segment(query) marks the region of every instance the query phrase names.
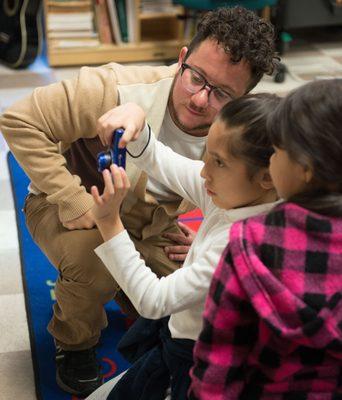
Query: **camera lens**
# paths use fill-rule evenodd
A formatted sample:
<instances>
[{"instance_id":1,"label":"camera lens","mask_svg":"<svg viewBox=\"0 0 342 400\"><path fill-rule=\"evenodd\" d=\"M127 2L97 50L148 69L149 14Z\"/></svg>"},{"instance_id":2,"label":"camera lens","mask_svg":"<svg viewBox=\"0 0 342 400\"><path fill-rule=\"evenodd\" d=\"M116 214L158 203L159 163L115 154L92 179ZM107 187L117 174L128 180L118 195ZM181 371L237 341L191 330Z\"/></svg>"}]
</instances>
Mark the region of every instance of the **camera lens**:
<instances>
[{"instance_id":1,"label":"camera lens","mask_svg":"<svg viewBox=\"0 0 342 400\"><path fill-rule=\"evenodd\" d=\"M97 163L98 171L101 172L105 170L103 169L109 168L112 163L112 154L110 150L106 151L105 151L98 154L97 159Z\"/></svg>"}]
</instances>

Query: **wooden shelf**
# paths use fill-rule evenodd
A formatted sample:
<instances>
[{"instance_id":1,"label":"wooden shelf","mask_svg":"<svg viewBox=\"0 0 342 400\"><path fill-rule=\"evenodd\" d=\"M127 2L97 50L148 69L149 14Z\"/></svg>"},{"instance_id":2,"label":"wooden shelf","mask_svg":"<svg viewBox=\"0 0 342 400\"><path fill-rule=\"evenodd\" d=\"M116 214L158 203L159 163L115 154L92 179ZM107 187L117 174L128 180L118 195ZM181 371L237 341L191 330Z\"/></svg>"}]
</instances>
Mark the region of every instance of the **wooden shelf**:
<instances>
[{"instance_id":1,"label":"wooden shelf","mask_svg":"<svg viewBox=\"0 0 342 400\"><path fill-rule=\"evenodd\" d=\"M49 64L52 66L63 66L101 64L111 62L125 62L148 61L156 60L155 61L172 59L178 57L179 51L184 44L178 40L168 40L170 41L152 42L141 42L138 44L127 44L119 46L111 45L102 45L97 47L85 48L55 49L49 53Z\"/></svg>"},{"instance_id":2,"label":"wooden shelf","mask_svg":"<svg viewBox=\"0 0 342 400\"><path fill-rule=\"evenodd\" d=\"M183 8L178 6L179 7L175 6L174 7L173 11L163 12L148 12L140 13L139 15L139 19L142 20L151 19L170 18L174 18L178 16L178 15L182 15L184 13Z\"/></svg>"},{"instance_id":3,"label":"wooden shelf","mask_svg":"<svg viewBox=\"0 0 342 400\"><path fill-rule=\"evenodd\" d=\"M140 0L136 0L138 40L136 43L125 43L121 45L109 44L100 44L99 46L83 47L60 48L52 46L52 41L46 33L47 41L48 58L50 66L62 66L93 65L111 62L129 62L170 60L178 57L179 52L181 48L185 43L183 35L184 28L183 21L177 18L183 11L182 7L176 6L174 12L156 13L138 13ZM49 0L44 0L45 18L48 18L48 14L51 9L49 5Z\"/></svg>"}]
</instances>

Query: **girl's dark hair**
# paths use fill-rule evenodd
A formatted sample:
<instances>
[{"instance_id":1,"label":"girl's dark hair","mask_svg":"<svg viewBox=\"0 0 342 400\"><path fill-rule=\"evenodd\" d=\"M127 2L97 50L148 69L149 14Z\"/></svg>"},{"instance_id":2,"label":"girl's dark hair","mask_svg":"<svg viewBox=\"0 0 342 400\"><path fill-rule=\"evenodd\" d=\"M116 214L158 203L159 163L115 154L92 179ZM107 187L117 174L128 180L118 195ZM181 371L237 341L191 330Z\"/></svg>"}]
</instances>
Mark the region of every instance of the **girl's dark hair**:
<instances>
[{"instance_id":1,"label":"girl's dark hair","mask_svg":"<svg viewBox=\"0 0 342 400\"><path fill-rule=\"evenodd\" d=\"M229 153L234 157L241 158L246 162L248 175L250 179L262 168L268 168L270 158L273 153L273 148L266 129L268 116L274 108L278 105L280 98L276 95L265 93L254 94L246 95L230 102L223 107L218 116L218 119L223 122L226 126L232 129L236 128L236 132L230 137L229 144Z\"/></svg>"},{"instance_id":2,"label":"girl's dark hair","mask_svg":"<svg viewBox=\"0 0 342 400\"><path fill-rule=\"evenodd\" d=\"M251 68L252 78L247 89L247 93L259 82L264 73L271 74L276 66L279 62L279 58L275 53L275 36L272 24L257 16L253 11L240 7L225 8L218 8L205 14L197 26L197 33L189 44L186 59L205 39L214 39L222 46L226 53L230 55L231 62L237 63L244 59L249 62Z\"/></svg>"},{"instance_id":3,"label":"girl's dark hair","mask_svg":"<svg viewBox=\"0 0 342 400\"><path fill-rule=\"evenodd\" d=\"M314 177L307 192L296 195L287 200L293 201L313 211L330 216L342 216L342 100L342 79L332 79L311 82L290 93L286 98L282 99L270 117L268 127L271 140L274 145L286 151L291 159L306 167L312 168Z\"/></svg>"}]
</instances>

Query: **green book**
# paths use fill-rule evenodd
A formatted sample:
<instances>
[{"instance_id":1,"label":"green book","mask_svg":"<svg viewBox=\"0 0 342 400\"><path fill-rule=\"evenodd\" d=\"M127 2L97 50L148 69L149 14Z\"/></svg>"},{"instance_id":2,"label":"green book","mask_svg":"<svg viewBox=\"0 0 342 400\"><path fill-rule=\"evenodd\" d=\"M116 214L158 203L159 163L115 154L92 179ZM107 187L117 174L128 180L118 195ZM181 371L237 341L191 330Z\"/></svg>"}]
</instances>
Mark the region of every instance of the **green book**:
<instances>
[{"instance_id":1,"label":"green book","mask_svg":"<svg viewBox=\"0 0 342 400\"><path fill-rule=\"evenodd\" d=\"M126 7L125 0L114 0L116 5L120 28L121 36L123 42L128 42L128 33L127 22Z\"/></svg>"}]
</instances>

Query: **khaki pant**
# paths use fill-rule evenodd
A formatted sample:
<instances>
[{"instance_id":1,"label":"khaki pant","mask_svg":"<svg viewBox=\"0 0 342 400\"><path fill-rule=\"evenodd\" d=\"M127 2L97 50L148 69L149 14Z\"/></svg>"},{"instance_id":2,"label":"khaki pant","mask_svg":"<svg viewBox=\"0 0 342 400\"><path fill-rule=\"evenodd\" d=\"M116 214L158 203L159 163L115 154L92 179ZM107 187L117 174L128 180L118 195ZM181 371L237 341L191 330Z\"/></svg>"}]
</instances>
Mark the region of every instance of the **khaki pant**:
<instances>
[{"instance_id":1,"label":"khaki pant","mask_svg":"<svg viewBox=\"0 0 342 400\"><path fill-rule=\"evenodd\" d=\"M34 240L50 261L59 270L59 276L55 288L56 302L53 307L53 316L48 326L49 331L61 347L66 350L80 350L89 348L97 344L101 332L107 325L107 319L103 304L114 298L125 312L132 310L132 306L111 275L93 250L104 241L96 228L89 230L66 230L59 221L57 206L47 203L45 194L35 195L30 194L26 199L25 206L26 224ZM145 260L147 265L159 276L168 275L181 265L168 260L163 248L171 242L159 236L154 236L139 240L131 236L137 249ZM178 229L177 225L173 222L166 231L175 233Z\"/></svg>"}]
</instances>

